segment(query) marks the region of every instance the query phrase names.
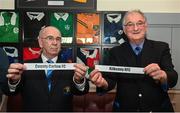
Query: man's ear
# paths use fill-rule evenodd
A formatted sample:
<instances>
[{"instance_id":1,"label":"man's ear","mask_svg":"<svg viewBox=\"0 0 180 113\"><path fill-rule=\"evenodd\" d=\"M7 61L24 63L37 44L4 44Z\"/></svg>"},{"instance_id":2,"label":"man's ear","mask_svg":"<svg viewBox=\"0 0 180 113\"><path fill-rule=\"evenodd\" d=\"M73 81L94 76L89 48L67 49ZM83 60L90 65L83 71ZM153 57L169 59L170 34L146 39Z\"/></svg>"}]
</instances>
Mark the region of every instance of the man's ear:
<instances>
[{"instance_id":1,"label":"man's ear","mask_svg":"<svg viewBox=\"0 0 180 113\"><path fill-rule=\"evenodd\" d=\"M148 22L146 20L145 25L147 28L148 26Z\"/></svg>"},{"instance_id":2,"label":"man's ear","mask_svg":"<svg viewBox=\"0 0 180 113\"><path fill-rule=\"evenodd\" d=\"M148 28L148 23L146 22L145 21L146 33Z\"/></svg>"},{"instance_id":3,"label":"man's ear","mask_svg":"<svg viewBox=\"0 0 180 113\"><path fill-rule=\"evenodd\" d=\"M38 39L39 47L42 48L43 47L42 44L42 40L39 36Z\"/></svg>"}]
</instances>

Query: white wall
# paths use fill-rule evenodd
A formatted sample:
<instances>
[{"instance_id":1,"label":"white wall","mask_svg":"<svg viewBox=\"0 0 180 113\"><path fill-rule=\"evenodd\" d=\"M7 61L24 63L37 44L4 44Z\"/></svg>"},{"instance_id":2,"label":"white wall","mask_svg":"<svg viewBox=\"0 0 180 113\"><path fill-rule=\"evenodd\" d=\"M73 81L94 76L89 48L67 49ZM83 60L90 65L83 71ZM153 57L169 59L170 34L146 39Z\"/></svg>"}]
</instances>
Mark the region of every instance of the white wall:
<instances>
[{"instance_id":1,"label":"white wall","mask_svg":"<svg viewBox=\"0 0 180 113\"><path fill-rule=\"evenodd\" d=\"M180 13L180 0L97 0L97 10L100 11L125 11L133 9L140 9L144 12L149 12L170 13ZM14 6L15 0L0 0L0 9L14 9Z\"/></svg>"},{"instance_id":2,"label":"white wall","mask_svg":"<svg viewBox=\"0 0 180 113\"><path fill-rule=\"evenodd\" d=\"M15 0L0 0L0 9L14 9L14 6Z\"/></svg>"},{"instance_id":3,"label":"white wall","mask_svg":"<svg viewBox=\"0 0 180 113\"><path fill-rule=\"evenodd\" d=\"M100 11L125 11L133 9L139 9L143 11L144 12L151 12L155 13L153 12L166 13L180 13L180 0L97 0L97 10Z\"/></svg>"}]
</instances>

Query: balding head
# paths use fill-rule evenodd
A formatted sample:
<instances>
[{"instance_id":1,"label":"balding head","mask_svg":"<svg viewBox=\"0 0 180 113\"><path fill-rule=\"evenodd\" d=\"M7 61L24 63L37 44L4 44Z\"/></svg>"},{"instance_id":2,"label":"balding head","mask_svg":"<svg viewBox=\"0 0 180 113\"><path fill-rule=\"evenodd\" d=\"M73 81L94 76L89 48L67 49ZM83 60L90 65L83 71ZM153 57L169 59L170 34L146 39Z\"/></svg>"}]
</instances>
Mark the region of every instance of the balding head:
<instances>
[{"instance_id":1,"label":"balding head","mask_svg":"<svg viewBox=\"0 0 180 113\"><path fill-rule=\"evenodd\" d=\"M59 53L61 49L61 34L59 30L56 27L50 26L43 28L39 33L38 39L39 45L42 49L42 54L48 58L50 58L50 59L55 57L58 56Z\"/></svg>"},{"instance_id":2,"label":"balding head","mask_svg":"<svg viewBox=\"0 0 180 113\"><path fill-rule=\"evenodd\" d=\"M38 38L45 37L46 34L50 35L47 33L51 32L55 32L54 31L59 33L59 34L61 37L61 33L56 27L52 26L49 26L42 28L39 33Z\"/></svg>"}]
</instances>

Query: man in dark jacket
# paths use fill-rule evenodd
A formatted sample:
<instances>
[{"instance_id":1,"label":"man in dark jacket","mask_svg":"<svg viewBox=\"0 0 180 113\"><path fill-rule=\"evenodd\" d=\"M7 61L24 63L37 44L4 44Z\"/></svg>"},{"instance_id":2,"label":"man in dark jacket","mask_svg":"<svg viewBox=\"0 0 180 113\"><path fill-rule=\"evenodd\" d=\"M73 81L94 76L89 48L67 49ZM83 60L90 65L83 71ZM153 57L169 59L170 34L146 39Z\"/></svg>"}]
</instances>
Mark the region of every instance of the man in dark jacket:
<instances>
[{"instance_id":1,"label":"man in dark jacket","mask_svg":"<svg viewBox=\"0 0 180 113\"><path fill-rule=\"evenodd\" d=\"M101 73L97 68L90 74L90 78L92 82L97 86L97 92L99 93L106 92L112 89L116 86L116 96L114 101L113 110L116 111L131 111L136 112L134 111L153 112L151 111L160 112L172 112L173 108L168 95L168 89L173 87L177 84L178 75L173 66L169 47L167 43L158 41L148 40L146 37L147 28L148 26L146 18L142 12L138 10L133 10L126 13L124 17L123 24L123 30L127 37L127 41L119 46L112 48L109 52L109 61L107 64L111 66L120 66L133 67L144 68L143 70L144 74L136 73L135 74L129 73ZM128 68L128 72L132 70Z\"/></svg>"},{"instance_id":2,"label":"man in dark jacket","mask_svg":"<svg viewBox=\"0 0 180 113\"><path fill-rule=\"evenodd\" d=\"M3 75L4 77L7 73L7 71L9 64L8 58L5 52L1 47L0 50L0 77L1 79ZM0 88L0 104L2 105L3 104L2 101L3 93L1 89L1 86Z\"/></svg>"},{"instance_id":3,"label":"man in dark jacket","mask_svg":"<svg viewBox=\"0 0 180 113\"><path fill-rule=\"evenodd\" d=\"M74 67L75 67L74 71L68 70L25 70L27 69L26 65L19 63L14 63L9 66L8 73L5 78L7 78L0 84L2 85L2 89L7 95L11 95L19 93L21 93L22 97L23 105L23 111L45 111L43 112L52 111L72 111L72 103L73 95L81 95L87 93L89 89L89 85L87 80L85 78L85 74L87 69L85 65L81 64L75 64ZM42 49L42 53L38 59L30 60L31 61L26 61L26 63L53 63L51 62L58 63L65 63L61 61L59 57L59 53L61 49L61 33L57 28L50 26L43 28L39 33L38 39L39 45Z\"/></svg>"},{"instance_id":4,"label":"man in dark jacket","mask_svg":"<svg viewBox=\"0 0 180 113\"><path fill-rule=\"evenodd\" d=\"M5 52L1 47L0 49L0 75L1 77L4 73L5 72L7 71L9 64L8 58Z\"/></svg>"}]
</instances>

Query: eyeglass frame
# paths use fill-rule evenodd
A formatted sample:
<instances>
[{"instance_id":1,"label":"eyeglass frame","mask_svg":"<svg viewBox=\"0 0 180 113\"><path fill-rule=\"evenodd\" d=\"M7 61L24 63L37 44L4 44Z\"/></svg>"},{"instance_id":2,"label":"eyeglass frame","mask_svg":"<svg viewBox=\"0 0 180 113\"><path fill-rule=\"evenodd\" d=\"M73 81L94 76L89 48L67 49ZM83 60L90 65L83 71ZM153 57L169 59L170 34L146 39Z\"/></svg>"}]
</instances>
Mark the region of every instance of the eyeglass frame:
<instances>
[{"instance_id":1,"label":"eyeglass frame","mask_svg":"<svg viewBox=\"0 0 180 113\"><path fill-rule=\"evenodd\" d=\"M55 39L57 42L61 42L61 37L56 37L56 38L53 36L49 35L49 36L42 38L42 37L40 38L45 39L51 42L53 42Z\"/></svg>"},{"instance_id":2,"label":"eyeglass frame","mask_svg":"<svg viewBox=\"0 0 180 113\"><path fill-rule=\"evenodd\" d=\"M136 26L139 27L144 27L144 26L146 22L144 21L138 21L137 23L129 22L123 26L126 26L124 27L132 28Z\"/></svg>"}]
</instances>

